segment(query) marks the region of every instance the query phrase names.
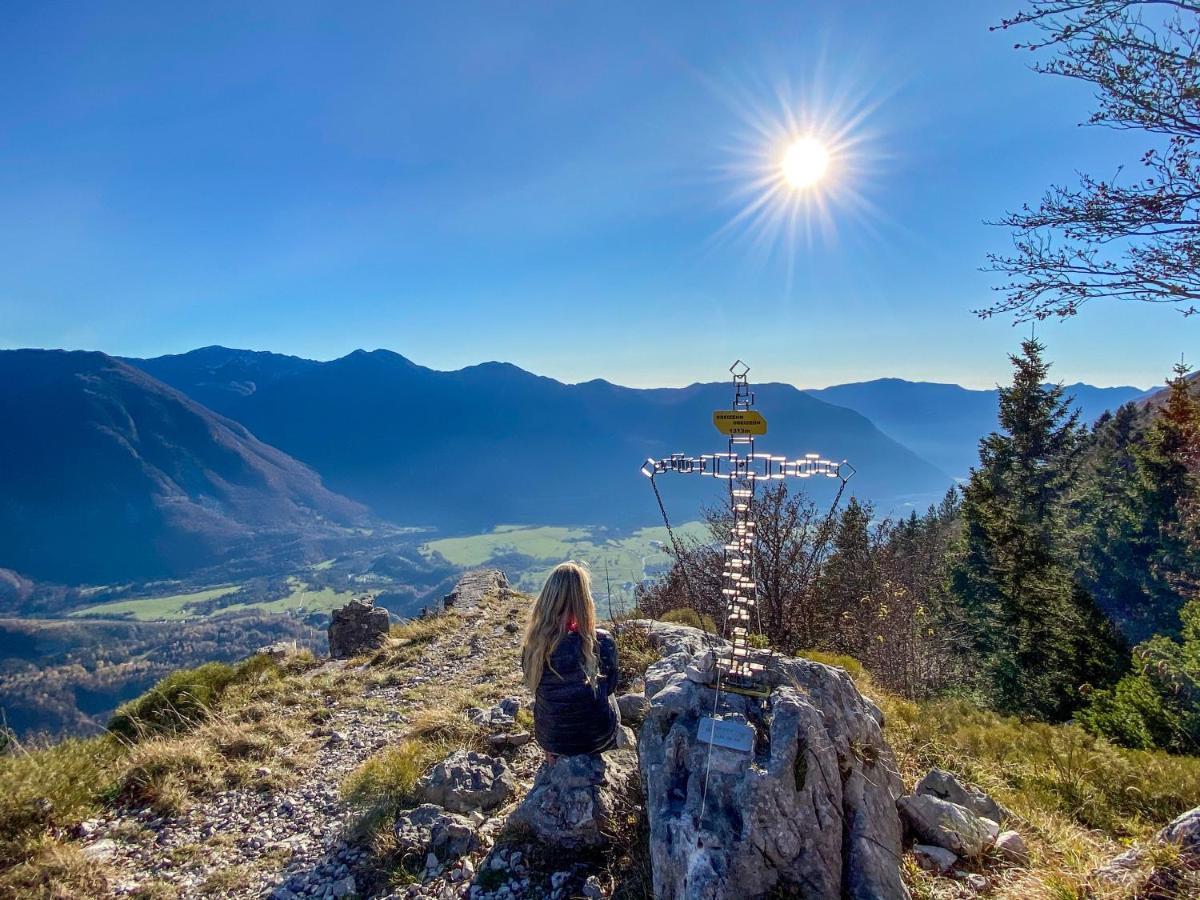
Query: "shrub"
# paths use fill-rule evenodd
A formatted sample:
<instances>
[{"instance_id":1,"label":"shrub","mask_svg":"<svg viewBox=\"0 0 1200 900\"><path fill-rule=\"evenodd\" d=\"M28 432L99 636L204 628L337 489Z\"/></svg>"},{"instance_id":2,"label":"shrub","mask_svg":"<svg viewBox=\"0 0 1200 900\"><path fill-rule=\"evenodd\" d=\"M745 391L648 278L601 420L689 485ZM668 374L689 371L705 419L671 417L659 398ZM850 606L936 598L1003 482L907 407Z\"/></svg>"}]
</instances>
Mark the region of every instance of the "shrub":
<instances>
[{"instance_id":1,"label":"shrub","mask_svg":"<svg viewBox=\"0 0 1200 900\"><path fill-rule=\"evenodd\" d=\"M1200 600L1192 600L1181 609L1182 641L1176 642L1165 636L1156 636L1138 645L1133 652L1133 668L1112 689L1094 691L1087 707L1079 713L1078 719L1085 728L1124 746L1137 749L1161 748L1176 753L1194 753L1200 744Z\"/></svg>"},{"instance_id":2,"label":"shrub","mask_svg":"<svg viewBox=\"0 0 1200 900\"><path fill-rule=\"evenodd\" d=\"M700 629L711 634L715 634L719 631L716 624L711 616L701 614L690 608L679 608L668 611L659 617L660 621L688 626Z\"/></svg>"}]
</instances>

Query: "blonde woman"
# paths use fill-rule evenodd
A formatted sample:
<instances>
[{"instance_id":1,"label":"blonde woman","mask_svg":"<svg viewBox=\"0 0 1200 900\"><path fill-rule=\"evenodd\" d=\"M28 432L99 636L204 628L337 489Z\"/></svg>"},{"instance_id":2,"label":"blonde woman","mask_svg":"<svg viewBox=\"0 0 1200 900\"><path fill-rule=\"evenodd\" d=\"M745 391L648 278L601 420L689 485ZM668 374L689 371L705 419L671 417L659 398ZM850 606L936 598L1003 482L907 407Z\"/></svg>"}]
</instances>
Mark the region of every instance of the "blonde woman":
<instances>
[{"instance_id":1,"label":"blonde woman","mask_svg":"<svg viewBox=\"0 0 1200 900\"><path fill-rule=\"evenodd\" d=\"M613 694L617 683L617 649L610 634L596 628L596 613L586 569L570 561L557 566L546 580L530 614L522 654L522 666L526 684L536 698L534 713L536 739L552 763L558 756L599 753L613 745L619 718Z\"/></svg>"}]
</instances>

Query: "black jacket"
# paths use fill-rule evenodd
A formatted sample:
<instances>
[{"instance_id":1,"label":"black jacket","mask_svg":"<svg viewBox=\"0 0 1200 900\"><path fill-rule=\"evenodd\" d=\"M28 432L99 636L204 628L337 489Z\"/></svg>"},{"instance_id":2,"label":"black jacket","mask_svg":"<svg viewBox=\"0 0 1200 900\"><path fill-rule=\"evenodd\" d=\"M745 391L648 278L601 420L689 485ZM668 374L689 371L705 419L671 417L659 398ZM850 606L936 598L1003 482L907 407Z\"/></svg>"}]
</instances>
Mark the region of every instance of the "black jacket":
<instances>
[{"instance_id":1,"label":"black jacket","mask_svg":"<svg viewBox=\"0 0 1200 900\"><path fill-rule=\"evenodd\" d=\"M612 745L619 720L613 695L617 682L617 650L613 638L605 631L598 629L596 647L600 674L594 689L585 679L582 663L582 640L577 633L568 633L553 651L538 687L534 712L536 740L545 751L558 755L596 754Z\"/></svg>"}]
</instances>

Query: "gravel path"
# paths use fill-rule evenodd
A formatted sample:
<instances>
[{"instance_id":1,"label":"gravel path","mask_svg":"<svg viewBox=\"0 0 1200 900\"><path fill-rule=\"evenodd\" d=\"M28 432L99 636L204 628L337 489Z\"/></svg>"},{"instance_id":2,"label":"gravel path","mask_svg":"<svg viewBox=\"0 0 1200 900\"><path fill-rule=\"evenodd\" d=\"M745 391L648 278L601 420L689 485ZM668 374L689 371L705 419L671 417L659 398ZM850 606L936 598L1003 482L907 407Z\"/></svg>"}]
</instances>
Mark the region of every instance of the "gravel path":
<instances>
[{"instance_id":1,"label":"gravel path","mask_svg":"<svg viewBox=\"0 0 1200 900\"><path fill-rule=\"evenodd\" d=\"M320 676L338 675L340 693L350 684L361 703L326 695L327 721L315 729L306 723L307 742L277 749L277 759L290 758L295 767L279 788L267 789L241 787L197 798L188 810L176 816L158 817L150 810L122 810L81 826L88 853L113 871L114 896L269 898L288 900L304 897L466 896L473 869L469 859L436 886L389 891L369 847L356 840L353 831L361 812L348 807L338 793L343 778L374 753L403 738L422 704L411 699L414 689L445 686L446 692L490 682L485 662L514 661L520 634L513 625L526 601L504 594L501 602L483 603L460 588L461 627L426 644L418 658L396 671L390 683L374 684L370 668L331 661L305 675L315 682L326 683ZM519 750L511 760L522 796L540 760L533 745ZM480 823L482 835L493 836L503 817ZM273 759L256 772L269 785ZM295 714L310 716L311 706Z\"/></svg>"}]
</instances>

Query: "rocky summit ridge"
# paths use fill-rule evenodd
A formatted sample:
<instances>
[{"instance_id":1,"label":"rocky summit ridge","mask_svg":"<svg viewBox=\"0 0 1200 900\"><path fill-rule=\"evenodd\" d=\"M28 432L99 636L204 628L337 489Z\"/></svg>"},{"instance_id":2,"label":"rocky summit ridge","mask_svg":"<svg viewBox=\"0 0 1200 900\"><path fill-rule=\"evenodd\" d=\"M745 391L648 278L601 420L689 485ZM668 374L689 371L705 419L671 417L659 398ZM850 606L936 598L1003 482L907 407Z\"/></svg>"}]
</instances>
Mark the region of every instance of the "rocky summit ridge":
<instances>
[{"instance_id":1,"label":"rocky summit ridge","mask_svg":"<svg viewBox=\"0 0 1200 900\"><path fill-rule=\"evenodd\" d=\"M771 696L760 700L724 694L718 712L753 725L757 738L747 755L698 740L698 721L713 712L712 661L723 642L695 628L648 620L620 622L622 727L617 747L598 758L568 757L548 766L530 734L532 699L519 681L519 642L530 599L513 591L500 572L475 572L462 579L440 613L364 635L365 645L347 659L275 659L238 705L227 705L193 734L159 746L170 758L153 761L154 741L130 751L146 755L139 771L153 782L155 767L187 782L181 792L126 792L104 812L78 824L71 836L102 896L150 898L469 898L477 900L600 898L684 900L767 897L891 900L908 897L915 872L949 886L932 897L988 894L1006 874L1030 863L1021 820L989 795L950 772L934 768L907 792L886 737L884 715L841 667L763 652ZM188 754L204 760L199 735L242 760L239 779L207 782L188 767ZM1158 836L1200 865L1200 816L1193 810ZM1096 876L1114 883L1129 878L1153 848L1126 854ZM277 740L255 745L239 726L269 721Z\"/></svg>"}]
</instances>

